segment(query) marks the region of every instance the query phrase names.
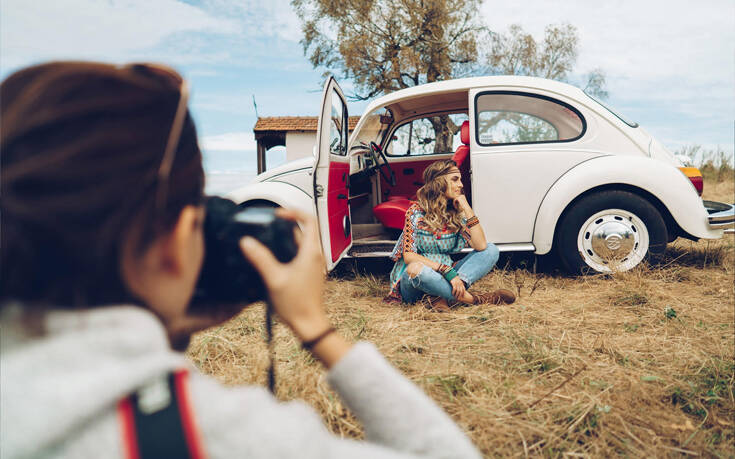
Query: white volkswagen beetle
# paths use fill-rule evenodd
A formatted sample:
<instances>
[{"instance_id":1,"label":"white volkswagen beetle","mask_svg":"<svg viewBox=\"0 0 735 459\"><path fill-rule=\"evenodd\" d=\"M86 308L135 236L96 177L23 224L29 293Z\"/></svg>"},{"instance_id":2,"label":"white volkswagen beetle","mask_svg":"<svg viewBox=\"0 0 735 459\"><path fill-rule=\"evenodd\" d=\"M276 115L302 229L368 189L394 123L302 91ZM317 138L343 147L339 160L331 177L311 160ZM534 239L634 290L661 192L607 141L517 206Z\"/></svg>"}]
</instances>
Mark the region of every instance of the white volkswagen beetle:
<instances>
[{"instance_id":1,"label":"white volkswagen beetle","mask_svg":"<svg viewBox=\"0 0 735 459\"><path fill-rule=\"evenodd\" d=\"M259 175L252 184L231 192L229 197L244 206L265 205L301 208L318 216L327 268L331 270L343 257L388 256L403 226L405 212L422 181L423 170L436 159L453 158L460 164L466 193L489 240L502 251L528 251L543 255L554 249L571 272L604 272L629 270L648 257L661 254L667 244L678 237L716 239L735 222L733 205L701 200L702 178L697 169L686 167L644 129L618 115L576 87L550 80L516 76L488 76L431 83L391 93L371 102L348 140L346 99L333 77L326 82L313 157L295 161Z\"/></svg>"}]
</instances>

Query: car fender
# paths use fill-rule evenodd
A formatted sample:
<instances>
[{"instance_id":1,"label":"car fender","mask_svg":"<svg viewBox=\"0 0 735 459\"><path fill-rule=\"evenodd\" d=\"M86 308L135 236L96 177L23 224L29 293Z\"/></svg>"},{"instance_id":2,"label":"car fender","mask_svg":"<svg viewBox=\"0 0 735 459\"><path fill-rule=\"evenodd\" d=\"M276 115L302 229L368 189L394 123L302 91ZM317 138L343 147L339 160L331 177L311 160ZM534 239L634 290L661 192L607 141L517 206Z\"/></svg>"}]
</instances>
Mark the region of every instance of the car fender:
<instances>
[{"instance_id":1,"label":"car fender","mask_svg":"<svg viewBox=\"0 0 735 459\"><path fill-rule=\"evenodd\" d=\"M272 202L280 207L297 209L315 216L314 203L313 198L297 187L291 184L285 182L271 181L254 183L230 192L225 196L239 204L255 200L263 200Z\"/></svg>"},{"instance_id":2,"label":"car fender","mask_svg":"<svg viewBox=\"0 0 735 459\"><path fill-rule=\"evenodd\" d=\"M609 155L590 159L576 165L561 176L549 189L543 199L536 216L533 234L533 242L537 254L547 254L552 247L556 225L563 212L575 198L587 192L604 186L608 188L615 185L639 188L651 194L661 202L678 225L690 235L700 238L714 239L722 237L723 231L710 229L707 224L707 213L698 194L689 180L674 166L651 158Z\"/></svg>"}]
</instances>

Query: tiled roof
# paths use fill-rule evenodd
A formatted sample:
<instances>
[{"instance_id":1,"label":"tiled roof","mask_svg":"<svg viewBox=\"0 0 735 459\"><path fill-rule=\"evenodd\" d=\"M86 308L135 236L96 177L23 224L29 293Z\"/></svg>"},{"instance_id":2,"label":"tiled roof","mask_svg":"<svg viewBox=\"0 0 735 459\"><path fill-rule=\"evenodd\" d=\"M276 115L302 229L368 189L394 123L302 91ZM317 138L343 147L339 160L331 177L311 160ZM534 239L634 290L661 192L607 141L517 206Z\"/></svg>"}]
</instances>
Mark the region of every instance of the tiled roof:
<instances>
[{"instance_id":1,"label":"tiled roof","mask_svg":"<svg viewBox=\"0 0 735 459\"><path fill-rule=\"evenodd\" d=\"M317 127L318 121L316 116L283 116L281 117L259 117L253 129L254 132L267 131L316 131ZM348 127L350 131L354 130L360 118L359 116L350 116L348 122Z\"/></svg>"}]
</instances>

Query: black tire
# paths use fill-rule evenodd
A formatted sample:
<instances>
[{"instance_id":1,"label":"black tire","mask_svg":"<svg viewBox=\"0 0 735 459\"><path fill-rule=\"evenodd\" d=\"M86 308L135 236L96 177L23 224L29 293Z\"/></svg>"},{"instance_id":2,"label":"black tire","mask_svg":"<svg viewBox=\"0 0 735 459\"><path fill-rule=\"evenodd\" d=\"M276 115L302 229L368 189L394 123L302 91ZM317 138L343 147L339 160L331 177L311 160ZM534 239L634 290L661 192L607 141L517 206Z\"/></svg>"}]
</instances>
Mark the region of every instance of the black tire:
<instances>
[{"instance_id":1,"label":"black tire","mask_svg":"<svg viewBox=\"0 0 735 459\"><path fill-rule=\"evenodd\" d=\"M262 199L252 200L243 202L238 205L241 209L245 209L258 207L271 208L282 208L279 205L271 201L266 200ZM300 226L297 225L296 228L297 233L300 233L302 231Z\"/></svg>"},{"instance_id":2,"label":"black tire","mask_svg":"<svg viewBox=\"0 0 735 459\"><path fill-rule=\"evenodd\" d=\"M664 219L654 205L647 200L631 192L619 190L610 190L591 194L582 198L566 210L559 222L555 239L556 251L564 266L572 274L594 274L604 272L630 270L644 260L655 262L659 260L665 250L668 239L667 229ZM625 228L629 237L617 237L612 233L621 234L614 231L604 232L611 228ZM647 232L648 248L644 251L644 236ZM626 212L614 212L615 208ZM587 221L597 215L593 222ZM603 241L603 234L609 234ZM628 251L627 244L633 246ZM623 248L615 249L616 245ZM598 251L594 246L596 241Z\"/></svg>"},{"instance_id":3,"label":"black tire","mask_svg":"<svg viewBox=\"0 0 735 459\"><path fill-rule=\"evenodd\" d=\"M254 207L267 207L276 208L281 207L275 203L271 201L260 199L256 200L252 200L241 203L238 206L243 209Z\"/></svg>"}]
</instances>

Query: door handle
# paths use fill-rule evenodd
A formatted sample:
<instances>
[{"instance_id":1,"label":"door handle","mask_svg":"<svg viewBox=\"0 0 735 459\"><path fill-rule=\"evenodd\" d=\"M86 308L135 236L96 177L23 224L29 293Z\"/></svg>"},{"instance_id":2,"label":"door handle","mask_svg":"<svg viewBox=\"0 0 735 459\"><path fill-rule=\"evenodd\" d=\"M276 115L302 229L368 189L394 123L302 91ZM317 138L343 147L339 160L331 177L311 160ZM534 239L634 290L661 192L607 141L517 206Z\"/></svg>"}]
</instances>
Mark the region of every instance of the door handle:
<instances>
[{"instance_id":1,"label":"door handle","mask_svg":"<svg viewBox=\"0 0 735 459\"><path fill-rule=\"evenodd\" d=\"M406 175L413 175L414 173L414 169L412 168L407 168L403 169L403 174Z\"/></svg>"},{"instance_id":2,"label":"door handle","mask_svg":"<svg viewBox=\"0 0 735 459\"><path fill-rule=\"evenodd\" d=\"M342 194L338 194L337 199L344 200L348 199L348 197L346 195Z\"/></svg>"},{"instance_id":3,"label":"door handle","mask_svg":"<svg viewBox=\"0 0 735 459\"><path fill-rule=\"evenodd\" d=\"M424 185L424 183L423 182L415 181L413 183L414 186L418 186L420 187Z\"/></svg>"}]
</instances>

